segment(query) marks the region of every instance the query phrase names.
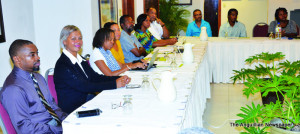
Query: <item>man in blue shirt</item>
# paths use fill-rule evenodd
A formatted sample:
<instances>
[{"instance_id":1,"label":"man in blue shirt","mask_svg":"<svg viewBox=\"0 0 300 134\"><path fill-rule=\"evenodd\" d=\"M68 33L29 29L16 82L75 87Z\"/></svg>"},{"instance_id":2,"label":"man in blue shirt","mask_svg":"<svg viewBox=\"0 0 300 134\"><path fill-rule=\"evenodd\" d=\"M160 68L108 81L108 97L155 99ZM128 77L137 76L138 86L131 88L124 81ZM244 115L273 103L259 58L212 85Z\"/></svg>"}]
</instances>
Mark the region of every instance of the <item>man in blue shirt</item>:
<instances>
[{"instance_id":1,"label":"man in blue shirt","mask_svg":"<svg viewBox=\"0 0 300 134\"><path fill-rule=\"evenodd\" d=\"M146 52L144 48L133 34L131 34L134 29L134 23L132 19L129 15L122 15L120 19L120 23L122 30L120 40L121 45L125 59L124 58L125 63L129 63L137 60L141 60L146 54Z\"/></svg>"},{"instance_id":2,"label":"man in blue shirt","mask_svg":"<svg viewBox=\"0 0 300 134\"><path fill-rule=\"evenodd\" d=\"M192 22L188 25L186 33L186 36L200 36L201 30L202 27L206 27L207 33L208 37L212 37L212 33L210 25L208 22L202 19L202 15L201 10L197 9L193 11L193 16L195 20L195 21Z\"/></svg>"},{"instance_id":3,"label":"man in blue shirt","mask_svg":"<svg viewBox=\"0 0 300 134\"><path fill-rule=\"evenodd\" d=\"M9 53L14 66L12 71L6 79L4 83L3 88L0 93L0 98L1 102L8 114L15 129L17 133L24 134L39 134L43 133L60 134L62 133L62 128L61 124L62 120L66 118L67 114L65 113L58 107L49 91L47 84L43 76L34 72L39 70L40 62L40 58L38 55L38 50L34 44L30 41L18 39L13 42L9 49Z\"/></svg>"},{"instance_id":4,"label":"man in blue shirt","mask_svg":"<svg viewBox=\"0 0 300 134\"><path fill-rule=\"evenodd\" d=\"M228 22L224 24L221 25L219 32L219 37L247 37L246 29L244 24L240 22L237 21L238 11L235 9L233 8L228 11Z\"/></svg>"}]
</instances>

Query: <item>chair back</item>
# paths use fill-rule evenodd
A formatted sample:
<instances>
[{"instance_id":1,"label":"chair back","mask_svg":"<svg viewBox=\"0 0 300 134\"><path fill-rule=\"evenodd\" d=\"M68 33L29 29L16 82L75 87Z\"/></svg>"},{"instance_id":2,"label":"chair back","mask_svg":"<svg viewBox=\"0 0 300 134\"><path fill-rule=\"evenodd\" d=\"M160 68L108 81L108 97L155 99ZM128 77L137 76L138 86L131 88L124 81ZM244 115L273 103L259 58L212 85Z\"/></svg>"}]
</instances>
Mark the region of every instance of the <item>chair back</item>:
<instances>
[{"instance_id":1,"label":"chair back","mask_svg":"<svg viewBox=\"0 0 300 134\"><path fill-rule=\"evenodd\" d=\"M54 78L53 76L54 68L51 68L47 70L45 76L46 80L48 84L49 90L54 99L56 103L58 103L56 90L55 89Z\"/></svg>"},{"instance_id":2,"label":"chair back","mask_svg":"<svg viewBox=\"0 0 300 134\"><path fill-rule=\"evenodd\" d=\"M253 29L253 37L268 37L268 26L269 28L268 24L261 22L257 24L256 24Z\"/></svg>"},{"instance_id":3,"label":"chair back","mask_svg":"<svg viewBox=\"0 0 300 134\"><path fill-rule=\"evenodd\" d=\"M84 58L88 63L90 66L89 57L90 59L90 54L86 54L84 57Z\"/></svg>"},{"instance_id":4,"label":"chair back","mask_svg":"<svg viewBox=\"0 0 300 134\"><path fill-rule=\"evenodd\" d=\"M12 134L16 134L16 131L13 126L9 116L7 112L3 106L1 102L0 104L0 108L1 122L1 128L3 132L3 133Z\"/></svg>"}]
</instances>

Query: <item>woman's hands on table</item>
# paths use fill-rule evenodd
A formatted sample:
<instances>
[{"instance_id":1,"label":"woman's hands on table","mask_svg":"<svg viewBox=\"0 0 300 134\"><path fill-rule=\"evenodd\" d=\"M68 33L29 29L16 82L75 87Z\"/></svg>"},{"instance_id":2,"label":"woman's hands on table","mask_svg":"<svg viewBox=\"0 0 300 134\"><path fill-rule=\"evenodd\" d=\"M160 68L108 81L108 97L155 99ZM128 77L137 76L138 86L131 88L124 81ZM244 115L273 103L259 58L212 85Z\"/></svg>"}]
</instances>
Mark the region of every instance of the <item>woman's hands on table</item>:
<instances>
[{"instance_id":1,"label":"woman's hands on table","mask_svg":"<svg viewBox=\"0 0 300 134\"><path fill-rule=\"evenodd\" d=\"M125 75L121 77L116 80L117 85L117 89L118 88L126 86L126 84L129 84L131 80L131 78L126 75Z\"/></svg>"}]
</instances>

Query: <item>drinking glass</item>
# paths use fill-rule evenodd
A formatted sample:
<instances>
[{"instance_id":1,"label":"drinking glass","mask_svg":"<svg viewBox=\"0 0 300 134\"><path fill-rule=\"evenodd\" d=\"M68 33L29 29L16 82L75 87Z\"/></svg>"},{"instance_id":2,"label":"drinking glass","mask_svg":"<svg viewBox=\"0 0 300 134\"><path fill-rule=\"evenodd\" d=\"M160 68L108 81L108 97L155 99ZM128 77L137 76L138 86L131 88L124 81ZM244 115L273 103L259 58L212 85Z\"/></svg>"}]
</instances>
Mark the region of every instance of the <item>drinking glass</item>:
<instances>
[{"instance_id":1,"label":"drinking glass","mask_svg":"<svg viewBox=\"0 0 300 134\"><path fill-rule=\"evenodd\" d=\"M269 39L273 39L273 32L271 32L269 36Z\"/></svg>"},{"instance_id":2,"label":"drinking glass","mask_svg":"<svg viewBox=\"0 0 300 134\"><path fill-rule=\"evenodd\" d=\"M172 57L172 60L170 65L173 71L174 70L177 68L176 57Z\"/></svg>"},{"instance_id":3,"label":"drinking glass","mask_svg":"<svg viewBox=\"0 0 300 134\"><path fill-rule=\"evenodd\" d=\"M150 90L150 84L149 79L149 75L143 75L142 88L142 89L146 91Z\"/></svg>"},{"instance_id":4,"label":"drinking glass","mask_svg":"<svg viewBox=\"0 0 300 134\"><path fill-rule=\"evenodd\" d=\"M123 98L124 96L123 101L124 99L123 106L122 105L124 113L128 114L132 113L132 104L131 99L132 101L132 95L124 95Z\"/></svg>"},{"instance_id":5,"label":"drinking glass","mask_svg":"<svg viewBox=\"0 0 300 134\"><path fill-rule=\"evenodd\" d=\"M228 36L228 32L225 32L225 38L229 37Z\"/></svg>"},{"instance_id":6,"label":"drinking glass","mask_svg":"<svg viewBox=\"0 0 300 134\"><path fill-rule=\"evenodd\" d=\"M164 55L164 57L167 63L171 62L170 61L170 58L168 54L169 54L169 52L165 52Z\"/></svg>"}]
</instances>

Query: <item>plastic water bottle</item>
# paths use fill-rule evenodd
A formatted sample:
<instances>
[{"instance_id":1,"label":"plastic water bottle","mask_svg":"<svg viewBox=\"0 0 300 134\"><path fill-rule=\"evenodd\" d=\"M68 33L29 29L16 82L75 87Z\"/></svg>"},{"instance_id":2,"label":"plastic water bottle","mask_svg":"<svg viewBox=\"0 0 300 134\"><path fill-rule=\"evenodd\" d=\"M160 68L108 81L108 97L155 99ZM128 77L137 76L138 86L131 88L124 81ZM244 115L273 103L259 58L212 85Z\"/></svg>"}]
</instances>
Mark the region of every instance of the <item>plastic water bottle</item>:
<instances>
[{"instance_id":1,"label":"plastic water bottle","mask_svg":"<svg viewBox=\"0 0 300 134\"><path fill-rule=\"evenodd\" d=\"M275 29L276 34L275 35L275 39L281 39L281 27L279 21Z\"/></svg>"}]
</instances>

